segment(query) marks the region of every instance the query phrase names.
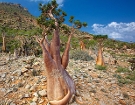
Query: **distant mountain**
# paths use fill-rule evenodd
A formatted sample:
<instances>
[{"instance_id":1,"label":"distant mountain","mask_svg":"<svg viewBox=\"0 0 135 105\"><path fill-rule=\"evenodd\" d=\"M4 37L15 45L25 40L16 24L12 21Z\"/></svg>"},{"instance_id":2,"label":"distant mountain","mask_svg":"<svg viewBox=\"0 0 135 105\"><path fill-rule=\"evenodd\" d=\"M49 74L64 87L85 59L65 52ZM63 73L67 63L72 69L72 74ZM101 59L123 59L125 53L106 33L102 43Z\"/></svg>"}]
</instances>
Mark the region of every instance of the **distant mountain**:
<instances>
[{"instance_id":1,"label":"distant mountain","mask_svg":"<svg viewBox=\"0 0 135 105\"><path fill-rule=\"evenodd\" d=\"M36 27L37 26L36 22L35 17L30 14L27 9L23 7L19 4L7 3L0 3L0 26L2 26L15 29L24 29L22 30L32 29Z\"/></svg>"}]
</instances>

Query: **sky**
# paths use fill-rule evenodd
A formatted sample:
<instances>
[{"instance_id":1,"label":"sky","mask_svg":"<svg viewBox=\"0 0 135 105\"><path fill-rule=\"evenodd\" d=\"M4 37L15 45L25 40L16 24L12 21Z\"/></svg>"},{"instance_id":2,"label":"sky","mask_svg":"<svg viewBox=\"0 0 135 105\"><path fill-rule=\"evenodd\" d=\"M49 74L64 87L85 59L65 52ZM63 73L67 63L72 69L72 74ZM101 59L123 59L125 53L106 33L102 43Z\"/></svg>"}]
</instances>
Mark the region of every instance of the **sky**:
<instances>
[{"instance_id":1,"label":"sky","mask_svg":"<svg viewBox=\"0 0 135 105\"><path fill-rule=\"evenodd\" d=\"M127 42L131 42L135 43L135 0L56 0L59 5L59 7L67 13L67 15L65 23L69 25L70 26L69 22L68 21L70 16L74 16L76 20L80 20L81 22L85 22L89 25L86 27L81 29L82 31L90 33L96 35L108 35L109 38L113 39ZM43 3L44 4L50 1L51 0L0 0L0 2L7 2L18 3L22 5L23 7L27 8L29 12L33 15L37 17L40 15L39 7L39 3Z\"/></svg>"}]
</instances>

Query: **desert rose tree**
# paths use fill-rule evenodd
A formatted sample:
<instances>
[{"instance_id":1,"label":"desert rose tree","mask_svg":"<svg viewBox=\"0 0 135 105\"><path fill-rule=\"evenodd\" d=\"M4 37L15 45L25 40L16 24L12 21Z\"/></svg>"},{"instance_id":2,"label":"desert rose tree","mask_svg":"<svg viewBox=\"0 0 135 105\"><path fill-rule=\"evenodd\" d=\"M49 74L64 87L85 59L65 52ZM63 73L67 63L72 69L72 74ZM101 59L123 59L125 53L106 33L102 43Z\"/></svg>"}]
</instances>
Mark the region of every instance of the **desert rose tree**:
<instances>
[{"instance_id":1,"label":"desert rose tree","mask_svg":"<svg viewBox=\"0 0 135 105\"><path fill-rule=\"evenodd\" d=\"M42 49L44 61L45 69L46 67L47 79L47 96L49 101L51 105L66 105L74 94L75 94L75 87L74 83L72 79L66 70L66 68L68 64L69 59L70 41L73 34L75 28L80 28L87 25L86 23L81 23L79 20L75 21L73 16L71 16L69 21L72 23L72 28L70 29L66 26L62 24L65 20L64 18L66 15L66 13L62 11L62 10L58 8L58 3L57 5L56 0L52 0L52 1L48 3L43 5L41 3L40 6L41 14L37 20L39 25L40 25L43 30L42 34L43 38L37 38L37 40L39 43ZM60 35L59 35L61 28L62 30L62 31L69 35L65 50L62 56L60 54ZM51 42L50 42L47 40L47 36L52 34L53 36Z\"/></svg>"},{"instance_id":2,"label":"desert rose tree","mask_svg":"<svg viewBox=\"0 0 135 105\"><path fill-rule=\"evenodd\" d=\"M108 38L108 36L106 35L96 35L95 34L94 39L98 41L98 53L97 54L96 65L103 66L104 66L103 52L103 44L104 40Z\"/></svg>"},{"instance_id":3,"label":"desert rose tree","mask_svg":"<svg viewBox=\"0 0 135 105\"><path fill-rule=\"evenodd\" d=\"M1 27L2 37L2 44L3 42L2 47L2 52L6 52L6 44L5 40L6 36L5 35L6 27Z\"/></svg>"}]
</instances>

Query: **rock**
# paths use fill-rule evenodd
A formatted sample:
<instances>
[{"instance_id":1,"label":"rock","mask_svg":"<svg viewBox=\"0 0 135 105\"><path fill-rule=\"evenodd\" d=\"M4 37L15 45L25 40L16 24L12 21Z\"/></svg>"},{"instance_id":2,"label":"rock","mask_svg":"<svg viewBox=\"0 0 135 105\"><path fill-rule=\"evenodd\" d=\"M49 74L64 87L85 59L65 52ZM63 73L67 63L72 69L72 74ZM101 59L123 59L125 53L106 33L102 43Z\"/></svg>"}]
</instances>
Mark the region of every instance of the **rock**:
<instances>
[{"instance_id":1,"label":"rock","mask_svg":"<svg viewBox=\"0 0 135 105\"><path fill-rule=\"evenodd\" d=\"M18 85L17 83L18 87L23 87L23 83L18 83Z\"/></svg>"},{"instance_id":2,"label":"rock","mask_svg":"<svg viewBox=\"0 0 135 105\"><path fill-rule=\"evenodd\" d=\"M11 102L10 105L17 105L13 102Z\"/></svg>"},{"instance_id":3,"label":"rock","mask_svg":"<svg viewBox=\"0 0 135 105\"><path fill-rule=\"evenodd\" d=\"M41 99L39 100L39 104L43 103L44 101L45 100Z\"/></svg>"},{"instance_id":4,"label":"rock","mask_svg":"<svg viewBox=\"0 0 135 105\"><path fill-rule=\"evenodd\" d=\"M32 102L32 103L29 104L31 105L37 105L37 103L36 102Z\"/></svg>"},{"instance_id":5,"label":"rock","mask_svg":"<svg viewBox=\"0 0 135 105\"><path fill-rule=\"evenodd\" d=\"M116 96L120 96L120 94L121 96L120 91L117 92L113 95Z\"/></svg>"},{"instance_id":6,"label":"rock","mask_svg":"<svg viewBox=\"0 0 135 105\"><path fill-rule=\"evenodd\" d=\"M30 89L31 86L28 84L25 86L25 89Z\"/></svg>"},{"instance_id":7,"label":"rock","mask_svg":"<svg viewBox=\"0 0 135 105\"><path fill-rule=\"evenodd\" d=\"M32 100L33 102L37 102L38 101L38 97L34 97Z\"/></svg>"},{"instance_id":8,"label":"rock","mask_svg":"<svg viewBox=\"0 0 135 105\"><path fill-rule=\"evenodd\" d=\"M24 97L25 98L29 98L31 96L29 94L25 94Z\"/></svg>"},{"instance_id":9,"label":"rock","mask_svg":"<svg viewBox=\"0 0 135 105\"><path fill-rule=\"evenodd\" d=\"M42 78L41 81L42 82L46 82L48 80L46 78Z\"/></svg>"},{"instance_id":10,"label":"rock","mask_svg":"<svg viewBox=\"0 0 135 105\"><path fill-rule=\"evenodd\" d=\"M3 78L7 77L6 76L6 73L5 73L0 76Z\"/></svg>"},{"instance_id":11,"label":"rock","mask_svg":"<svg viewBox=\"0 0 135 105\"><path fill-rule=\"evenodd\" d=\"M38 93L36 92L32 94L36 97L39 97Z\"/></svg>"},{"instance_id":12,"label":"rock","mask_svg":"<svg viewBox=\"0 0 135 105\"><path fill-rule=\"evenodd\" d=\"M13 93L14 92L18 91L18 88L14 87L13 89Z\"/></svg>"},{"instance_id":13,"label":"rock","mask_svg":"<svg viewBox=\"0 0 135 105\"><path fill-rule=\"evenodd\" d=\"M28 71L28 69L24 67L21 69L22 74L23 73L24 73Z\"/></svg>"},{"instance_id":14,"label":"rock","mask_svg":"<svg viewBox=\"0 0 135 105\"><path fill-rule=\"evenodd\" d=\"M91 93L91 96L94 97L96 95L93 93Z\"/></svg>"},{"instance_id":15,"label":"rock","mask_svg":"<svg viewBox=\"0 0 135 105\"><path fill-rule=\"evenodd\" d=\"M26 70L27 69L31 69L31 65L30 64L26 64L28 65L25 65Z\"/></svg>"},{"instance_id":16,"label":"rock","mask_svg":"<svg viewBox=\"0 0 135 105\"><path fill-rule=\"evenodd\" d=\"M124 98L122 94L118 97L122 100L124 99Z\"/></svg>"},{"instance_id":17,"label":"rock","mask_svg":"<svg viewBox=\"0 0 135 105\"><path fill-rule=\"evenodd\" d=\"M47 96L47 94L46 90L42 90L37 93L41 96Z\"/></svg>"},{"instance_id":18,"label":"rock","mask_svg":"<svg viewBox=\"0 0 135 105\"><path fill-rule=\"evenodd\" d=\"M31 91L35 91L36 89L36 85L35 85L31 87L30 90Z\"/></svg>"},{"instance_id":19,"label":"rock","mask_svg":"<svg viewBox=\"0 0 135 105\"><path fill-rule=\"evenodd\" d=\"M76 90L76 96L79 96L80 94L78 90Z\"/></svg>"},{"instance_id":20,"label":"rock","mask_svg":"<svg viewBox=\"0 0 135 105\"><path fill-rule=\"evenodd\" d=\"M107 105L102 101L100 99L99 104L100 105Z\"/></svg>"},{"instance_id":21,"label":"rock","mask_svg":"<svg viewBox=\"0 0 135 105\"><path fill-rule=\"evenodd\" d=\"M73 103L70 104L72 105L79 105L75 102Z\"/></svg>"},{"instance_id":22,"label":"rock","mask_svg":"<svg viewBox=\"0 0 135 105\"><path fill-rule=\"evenodd\" d=\"M119 100L119 103L122 105L127 105L125 101L123 100Z\"/></svg>"}]
</instances>

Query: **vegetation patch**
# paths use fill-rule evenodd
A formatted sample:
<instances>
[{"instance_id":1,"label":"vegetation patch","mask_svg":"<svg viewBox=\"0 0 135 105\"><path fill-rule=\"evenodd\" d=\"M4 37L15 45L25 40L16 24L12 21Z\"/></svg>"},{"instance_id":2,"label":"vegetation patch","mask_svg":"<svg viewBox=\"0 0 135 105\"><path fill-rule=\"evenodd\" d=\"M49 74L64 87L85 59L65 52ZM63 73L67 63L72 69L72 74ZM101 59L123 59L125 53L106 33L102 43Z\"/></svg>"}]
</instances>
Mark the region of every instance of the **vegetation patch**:
<instances>
[{"instance_id":1,"label":"vegetation patch","mask_svg":"<svg viewBox=\"0 0 135 105\"><path fill-rule=\"evenodd\" d=\"M106 70L106 66L96 65L95 68L96 69L105 71Z\"/></svg>"},{"instance_id":2,"label":"vegetation patch","mask_svg":"<svg viewBox=\"0 0 135 105\"><path fill-rule=\"evenodd\" d=\"M117 74L114 75L114 78L115 76L118 80L118 84L122 85L125 84L135 83L135 71L130 71L128 68L118 67L116 71ZM125 73L123 74L120 73Z\"/></svg>"},{"instance_id":3,"label":"vegetation patch","mask_svg":"<svg viewBox=\"0 0 135 105\"><path fill-rule=\"evenodd\" d=\"M121 67L119 66L116 71L117 72L119 73L124 72L122 73L126 72L130 72L128 68Z\"/></svg>"},{"instance_id":4,"label":"vegetation patch","mask_svg":"<svg viewBox=\"0 0 135 105\"><path fill-rule=\"evenodd\" d=\"M79 60L88 61L93 60L93 59L86 51L76 50L72 52L71 53L70 58L75 60Z\"/></svg>"}]
</instances>

